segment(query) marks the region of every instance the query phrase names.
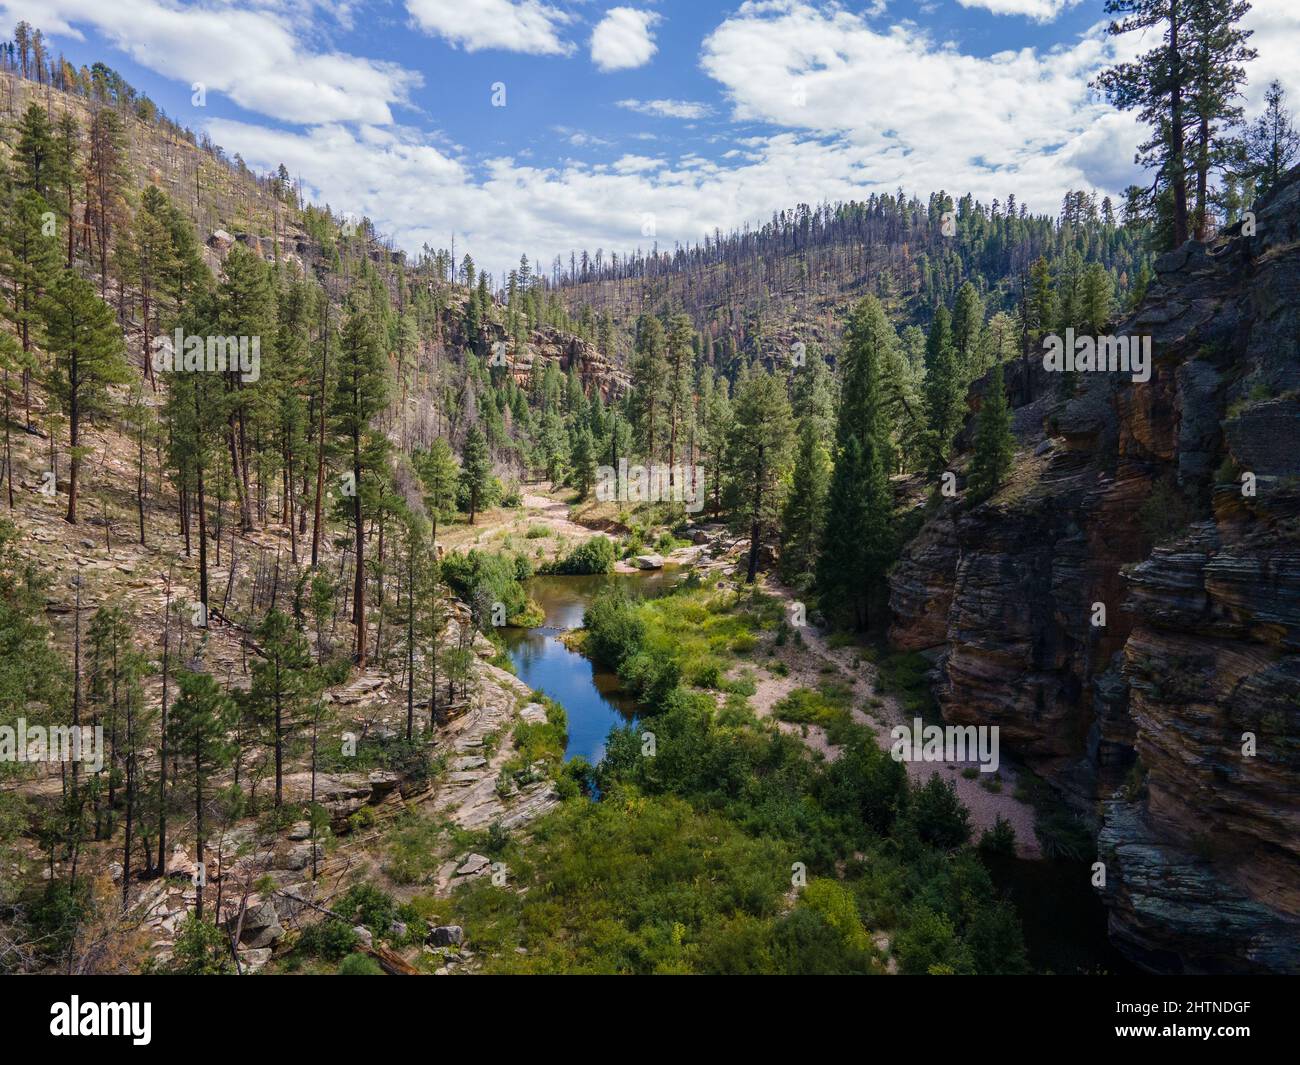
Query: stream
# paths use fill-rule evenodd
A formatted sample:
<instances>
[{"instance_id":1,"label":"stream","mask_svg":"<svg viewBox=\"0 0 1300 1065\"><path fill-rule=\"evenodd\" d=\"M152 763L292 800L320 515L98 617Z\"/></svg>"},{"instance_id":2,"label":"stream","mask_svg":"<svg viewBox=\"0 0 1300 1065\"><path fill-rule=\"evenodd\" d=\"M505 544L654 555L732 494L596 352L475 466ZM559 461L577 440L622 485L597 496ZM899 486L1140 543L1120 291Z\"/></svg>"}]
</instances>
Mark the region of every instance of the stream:
<instances>
[{"instance_id":1,"label":"stream","mask_svg":"<svg viewBox=\"0 0 1300 1065\"><path fill-rule=\"evenodd\" d=\"M672 587L682 576L681 571L657 571L642 573L581 576L537 576L526 582L527 593L544 610L545 623L532 629L510 628L503 630L505 646L519 678L531 688L541 692L564 707L568 718L568 736L565 759L582 756L594 765L602 759L610 728L635 720L635 701L619 691L618 679L612 672L597 668L589 659L565 646L560 638L566 631L582 627L585 608L602 591L618 584L643 597L652 597Z\"/></svg>"}]
</instances>

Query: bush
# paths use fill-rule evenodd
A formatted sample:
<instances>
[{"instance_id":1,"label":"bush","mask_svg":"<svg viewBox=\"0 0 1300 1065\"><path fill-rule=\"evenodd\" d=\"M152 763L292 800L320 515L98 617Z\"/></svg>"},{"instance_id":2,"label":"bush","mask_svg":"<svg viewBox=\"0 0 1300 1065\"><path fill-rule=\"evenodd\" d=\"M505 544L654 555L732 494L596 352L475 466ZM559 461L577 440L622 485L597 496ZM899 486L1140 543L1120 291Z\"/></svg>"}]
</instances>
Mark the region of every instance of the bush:
<instances>
[{"instance_id":1,"label":"bush","mask_svg":"<svg viewBox=\"0 0 1300 1065\"><path fill-rule=\"evenodd\" d=\"M801 904L819 913L825 921L839 932L850 949L857 952L864 952L870 950L871 942L860 917L855 898L849 889L835 880L820 878L809 882L801 895Z\"/></svg>"},{"instance_id":2,"label":"bush","mask_svg":"<svg viewBox=\"0 0 1300 1065\"><path fill-rule=\"evenodd\" d=\"M617 670L624 660L640 651L645 639L645 624L639 613L639 603L631 598L620 587L599 595L587 609L584 616L584 623L587 633L584 649L598 664Z\"/></svg>"},{"instance_id":3,"label":"bush","mask_svg":"<svg viewBox=\"0 0 1300 1065\"><path fill-rule=\"evenodd\" d=\"M376 935L385 935L395 918L396 904L390 895L371 884L361 883L351 887L339 898L332 908L346 919L369 928Z\"/></svg>"},{"instance_id":4,"label":"bush","mask_svg":"<svg viewBox=\"0 0 1300 1065\"><path fill-rule=\"evenodd\" d=\"M174 944L172 960L168 968L171 973L183 975L220 975L234 973L234 968L229 942L225 934L213 924L200 920L192 913L184 917Z\"/></svg>"},{"instance_id":5,"label":"bush","mask_svg":"<svg viewBox=\"0 0 1300 1065\"><path fill-rule=\"evenodd\" d=\"M340 964L338 970L338 975L384 975L383 970L373 958L367 955L359 953L353 953L346 956Z\"/></svg>"},{"instance_id":6,"label":"bush","mask_svg":"<svg viewBox=\"0 0 1300 1065\"><path fill-rule=\"evenodd\" d=\"M938 967L940 971L950 973L967 973L971 968L968 955L959 939L952 923L946 915L921 906L910 914L911 919L897 937L894 948L902 972L911 975L922 975L930 973Z\"/></svg>"},{"instance_id":7,"label":"bush","mask_svg":"<svg viewBox=\"0 0 1300 1065\"><path fill-rule=\"evenodd\" d=\"M305 928L299 941L299 949L304 953L320 957L329 961L339 961L354 951L358 943L358 936L351 926L335 918L328 918Z\"/></svg>"},{"instance_id":8,"label":"bush","mask_svg":"<svg viewBox=\"0 0 1300 1065\"><path fill-rule=\"evenodd\" d=\"M1015 832L1009 821L998 814L993 828L987 829L981 836L978 846L982 854L993 856L1011 857L1015 855Z\"/></svg>"},{"instance_id":9,"label":"bush","mask_svg":"<svg viewBox=\"0 0 1300 1065\"><path fill-rule=\"evenodd\" d=\"M486 628L491 618L492 604L499 602L504 605L507 623L525 626L540 623L540 610L528 598L521 582L532 575L532 567L526 556L501 554L472 550L465 554L453 552L446 555L441 564L442 574L453 591L476 611L479 623Z\"/></svg>"},{"instance_id":10,"label":"bush","mask_svg":"<svg viewBox=\"0 0 1300 1065\"><path fill-rule=\"evenodd\" d=\"M842 934L820 912L805 906L799 906L778 923L774 931L772 953L779 972L789 975L840 975L863 974L870 970L870 955L865 951L853 949Z\"/></svg>"},{"instance_id":11,"label":"bush","mask_svg":"<svg viewBox=\"0 0 1300 1065\"><path fill-rule=\"evenodd\" d=\"M985 975L1008 975L1023 974L1029 970L1021 926L1018 918L1011 906L1005 903L980 907L973 916L964 936L976 972Z\"/></svg>"},{"instance_id":12,"label":"bush","mask_svg":"<svg viewBox=\"0 0 1300 1065\"><path fill-rule=\"evenodd\" d=\"M906 805L908 783L905 766L892 758L869 737L851 743L836 761L827 766L814 789L814 794L828 813L839 817L851 825L864 825L882 834L889 832L900 812Z\"/></svg>"},{"instance_id":13,"label":"bush","mask_svg":"<svg viewBox=\"0 0 1300 1065\"><path fill-rule=\"evenodd\" d=\"M970 836L969 813L957 797L955 786L937 775L932 775L925 785L915 791L912 801L911 820L917 836L924 842L941 850L950 851L966 843Z\"/></svg>"},{"instance_id":14,"label":"bush","mask_svg":"<svg viewBox=\"0 0 1300 1065\"><path fill-rule=\"evenodd\" d=\"M595 535L569 553L566 557L546 567L545 572L558 574L573 575L607 574L613 572L616 554L613 542L603 535Z\"/></svg>"},{"instance_id":15,"label":"bush","mask_svg":"<svg viewBox=\"0 0 1300 1065\"><path fill-rule=\"evenodd\" d=\"M681 681L681 671L676 659L669 655L655 652L639 652L623 660L619 670L620 678L631 692L636 695L650 710L659 707Z\"/></svg>"}]
</instances>

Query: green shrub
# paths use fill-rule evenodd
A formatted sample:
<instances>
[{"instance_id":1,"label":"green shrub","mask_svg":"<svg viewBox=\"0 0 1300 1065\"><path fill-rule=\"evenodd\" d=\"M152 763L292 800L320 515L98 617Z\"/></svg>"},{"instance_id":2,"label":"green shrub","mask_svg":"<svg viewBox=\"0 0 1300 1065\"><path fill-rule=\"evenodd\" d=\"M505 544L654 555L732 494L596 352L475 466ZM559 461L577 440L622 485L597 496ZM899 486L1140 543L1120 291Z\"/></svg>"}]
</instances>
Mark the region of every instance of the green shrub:
<instances>
[{"instance_id":1,"label":"green shrub","mask_svg":"<svg viewBox=\"0 0 1300 1065\"><path fill-rule=\"evenodd\" d=\"M910 915L907 925L896 937L894 948L902 972L911 975L922 975L930 973L933 967L943 967L943 971L954 973L966 973L971 971L970 957L960 940L952 922L946 914L936 912L926 907L918 907Z\"/></svg>"},{"instance_id":2,"label":"green shrub","mask_svg":"<svg viewBox=\"0 0 1300 1065\"><path fill-rule=\"evenodd\" d=\"M167 967L171 973L183 975L221 975L235 972L230 952L230 943L226 935L212 923L200 920L191 912L183 919L173 946L172 960Z\"/></svg>"},{"instance_id":3,"label":"green shrub","mask_svg":"<svg viewBox=\"0 0 1300 1065\"><path fill-rule=\"evenodd\" d=\"M1197 509L1178 484L1171 472L1155 483L1139 509L1139 523L1154 543L1160 543L1173 538L1184 530L1195 518Z\"/></svg>"},{"instance_id":4,"label":"green shrub","mask_svg":"<svg viewBox=\"0 0 1300 1065\"><path fill-rule=\"evenodd\" d=\"M969 813L959 800L954 785L935 774L921 787L913 793L911 805L911 823L919 839L930 845L945 851L952 850L966 843L970 836Z\"/></svg>"},{"instance_id":5,"label":"green shrub","mask_svg":"<svg viewBox=\"0 0 1300 1065\"><path fill-rule=\"evenodd\" d=\"M613 542L603 535L595 535L569 553L566 557L555 562L544 570L549 573L573 575L607 574L613 572L616 556L615 548Z\"/></svg>"},{"instance_id":6,"label":"green shrub","mask_svg":"<svg viewBox=\"0 0 1300 1065\"><path fill-rule=\"evenodd\" d=\"M641 651L645 638L645 624L640 615L638 602L634 600L621 588L614 588L596 597L584 613L584 626L587 632L583 650L598 664L617 670L624 660Z\"/></svg>"},{"instance_id":7,"label":"green shrub","mask_svg":"<svg viewBox=\"0 0 1300 1065\"><path fill-rule=\"evenodd\" d=\"M382 936L388 931L395 917L396 904L392 897L373 885L366 883L361 883L352 886L338 898L332 908L345 919L364 926L371 930L375 935Z\"/></svg>"},{"instance_id":8,"label":"green shrub","mask_svg":"<svg viewBox=\"0 0 1300 1065\"><path fill-rule=\"evenodd\" d=\"M305 928L299 941L298 948L302 953L319 957L328 961L338 961L354 951L358 943L358 936L351 926L335 918L327 918Z\"/></svg>"},{"instance_id":9,"label":"green shrub","mask_svg":"<svg viewBox=\"0 0 1300 1065\"><path fill-rule=\"evenodd\" d=\"M448 553L441 562L442 574L453 591L474 609L477 622L485 629L490 628L493 603L504 604L507 624L523 626L539 624L543 617L538 607L529 600L521 582L532 575L531 563L525 555L505 555L471 549L466 555L455 552Z\"/></svg>"},{"instance_id":10,"label":"green shrub","mask_svg":"<svg viewBox=\"0 0 1300 1065\"><path fill-rule=\"evenodd\" d=\"M992 856L1010 857L1015 855L1015 846L1016 838L1014 829L1008 820L998 815L992 828L985 830L981 836L978 846L981 853Z\"/></svg>"},{"instance_id":11,"label":"green shrub","mask_svg":"<svg viewBox=\"0 0 1300 1065\"><path fill-rule=\"evenodd\" d=\"M339 965L338 975L384 975L383 970L375 960L367 954L353 953L346 956Z\"/></svg>"}]
</instances>

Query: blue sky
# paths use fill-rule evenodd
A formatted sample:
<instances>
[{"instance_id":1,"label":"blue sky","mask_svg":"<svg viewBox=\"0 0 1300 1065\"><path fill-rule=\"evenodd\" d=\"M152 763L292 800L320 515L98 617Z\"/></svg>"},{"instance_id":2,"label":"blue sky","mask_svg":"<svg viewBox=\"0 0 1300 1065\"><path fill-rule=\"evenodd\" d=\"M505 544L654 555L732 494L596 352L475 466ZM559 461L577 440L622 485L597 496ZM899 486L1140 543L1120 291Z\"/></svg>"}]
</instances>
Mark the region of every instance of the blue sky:
<instances>
[{"instance_id":1,"label":"blue sky","mask_svg":"<svg viewBox=\"0 0 1300 1065\"><path fill-rule=\"evenodd\" d=\"M1131 116L1117 114L1088 91L1087 82L1105 64L1140 49L1141 42L1107 40L1102 0L875 0L840 4L793 0L723 3L683 0L376 0L339 3L292 0L0 0L6 30L20 17L41 28L73 62L109 62L177 118L263 170L284 162L316 199L371 218L403 248L455 244L497 273L524 252L544 265L575 248L618 250L698 241L706 232L762 221L780 208L886 190L972 192L986 201L1012 193L1036 211L1052 211L1071 187L1117 193L1136 176L1131 160L1139 135ZM1280 77L1299 100L1300 2L1257 0L1249 19L1261 57L1252 65L1248 107L1258 107L1267 78ZM196 81L207 89L202 107L191 104Z\"/></svg>"}]
</instances>

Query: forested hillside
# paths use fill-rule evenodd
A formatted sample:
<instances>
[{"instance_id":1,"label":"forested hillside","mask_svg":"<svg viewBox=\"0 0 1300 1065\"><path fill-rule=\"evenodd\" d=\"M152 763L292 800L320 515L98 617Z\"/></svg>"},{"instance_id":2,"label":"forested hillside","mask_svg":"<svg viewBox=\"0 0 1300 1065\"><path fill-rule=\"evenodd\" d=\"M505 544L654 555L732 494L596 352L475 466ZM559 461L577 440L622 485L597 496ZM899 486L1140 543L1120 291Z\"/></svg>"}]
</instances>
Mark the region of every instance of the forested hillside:
<instances>
[{"instance_id":1,"label":"forested hillside","mask_svg":"<svg viewBox=\"0 0 1300 1065\"><path fill-rule=\"evenodd\" d=\"M876 295L899 327L927 328L937 310L975 297L987 315L1016 314L1033 296L1035 264L1060 280L1062 318L1074 323L1086 321L1086 304L1101 281L1092 264L1105 268L1110 292L1125 304L1139 297L1150 277L1143 222L1136 215L1120 219L1109 197L1082 191L1068 193L1057 216L1031 213L1011 194L988 205L938 191L923 201L899 191L858 202L797 206L752 231L708 236L697 246L626 254L583 251L555 261L548 284L562 291L573 314L584 321L595 320L597 330L630 330L638 314L685 311L701 335L697 347L705 360L730 376L740 363L758 359L779 365L794 342L828 344L838 338L848 306L865 295Z\"/></svg>"}]
</instances>

